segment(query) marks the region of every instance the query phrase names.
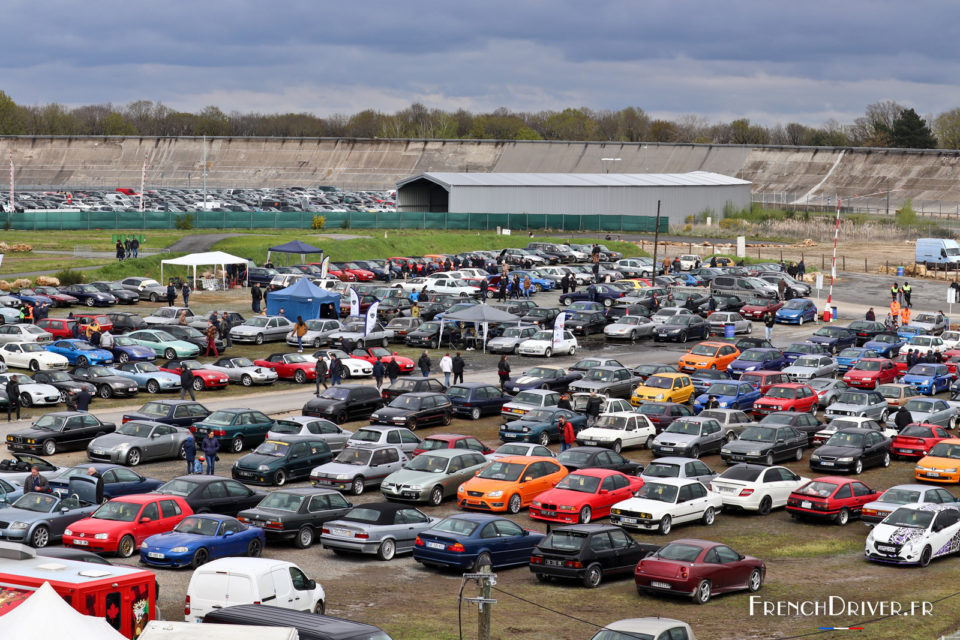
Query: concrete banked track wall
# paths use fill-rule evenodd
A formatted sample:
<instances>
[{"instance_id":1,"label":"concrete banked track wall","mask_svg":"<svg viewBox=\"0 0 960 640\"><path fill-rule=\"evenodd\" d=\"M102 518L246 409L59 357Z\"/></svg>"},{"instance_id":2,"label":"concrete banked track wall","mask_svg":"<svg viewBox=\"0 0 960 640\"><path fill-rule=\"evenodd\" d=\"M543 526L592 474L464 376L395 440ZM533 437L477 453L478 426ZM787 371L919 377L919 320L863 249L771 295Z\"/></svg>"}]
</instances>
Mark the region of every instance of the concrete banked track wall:
<instances>
[{"instance_id":1,"label":"concrete banked track wall","mask_svg":"<svg viewBox=\"0 0 960 640\"><path fill-rule=\"evenodd\" d=\"M908 150L634 143L532 142L475 140L300 139L260 138L207 138L206 143L207 184L211 187L267 187L333 185L346 189L393 189L398 180L426 171L489 172L675 173L702 170L734 176L754 182L754 192L788 192L812 197L837 194L845 197L895 190L897 202L905 198L960 203L960 155L953 151L912 151ZM0 159L13 152L16 184L20 187L98 188L139 187L144 156L148 157L147 187L201 187L204 178L202 138L0 137Z\"/></svg>"}]
</instances>

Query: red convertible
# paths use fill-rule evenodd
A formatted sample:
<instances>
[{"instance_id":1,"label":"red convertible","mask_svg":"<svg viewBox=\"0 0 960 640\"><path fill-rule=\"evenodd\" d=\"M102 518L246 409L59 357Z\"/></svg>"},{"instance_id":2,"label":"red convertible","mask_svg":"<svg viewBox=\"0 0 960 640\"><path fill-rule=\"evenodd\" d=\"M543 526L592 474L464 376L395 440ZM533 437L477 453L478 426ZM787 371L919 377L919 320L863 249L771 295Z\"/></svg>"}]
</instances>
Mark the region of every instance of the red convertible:
<instances>
[{"instance_id":1,"label":"red convertible","mask_svg":"<svg viewBox=\"0 0 960 640\"><path fill-rule=\"evenodd\" d=\"M753 412L758 415L765 415L778 412L806 412L815 413L819 403L819 398L816 392L807 385L796 383L786 383L772 386L765 395L755 402Z\"/></svg>"},{"instance_id":2,"label":"red convertible","mask_svg":"<svg viewBox=\"0 0 960 640\"><path fill-rule=\"evenodd\" d=\"M555 487L536 496L530 507L530 515L532 519L566 524L589 523L594 519L609 516L611 506L632 497L634 492L641 488L644 482L640 477L628 476L618 471L607 469L589 468L579 470L566 476Z\"/></svg>"},{"instance_id":3,"label":"red convertible","mask_svg":"<svg viewBox=\"0 0 960 640\"><path fill-rule=\"evenodd\" d=\"M864 358L857 362L843 377L843 382L852 387L867 389L875 389L877 385L895 382L901 374L896 365L891 361L885 358Z\"/></svg>"},{"instance_id":4,"label":"red convertible","mask_svg":"<svg viewBox=\"0 0 960 640\"><path fill-rule=\"evenodd\" d=\"M763 320L767 314L775 315L777 311L783 306L784 302L764 299L751 299L740 310L740 314L745 318L751 320Z\"/></svg>"},{"instance_id":5,"label":"red convertible","mask_svg":"<svg viewBox=\"0 0 960 640\"><path fill-rule=\"evenodd\" d=\"M382 347L372 347L363 349L355 349L349 354L353 358L363 360L372 364L379 358L384 365L395 360L400 368L401 373L409 373L413 371L415 367L415 362L411 359L403 356L399 356L396 352L391 352Z\"/></svg>"},{"instance_id":6,"label":"red convertible","mask_svg":"<svg viewBox=\"0 0 960 640\"><path fill-rule=\"evenodd\" d=\"M275 353L264 359L255 360L253 365L274 370L279 379L292 379L298 383L305 383L316 378L316 360L299 353Z\"/></svg>"},{"instance_id":7,"label":"red convertible","mask_svg":"<svg viewBox=\"0 0 960 640\"><path fill-rule=\"evenodd\" d=\"M765 564L760 559L744 555L721 543L695 539L679 539L668 544L639 562L635 570L635 581L637 590L686 596L692 598L695 603L706 604L712 595L741 590L755 592L759 590L765 578Z\"/></svg>"},{"instance_id":8,"label":"red convertible","mask_svg":"<svg viewBox=\"0 0 960 640\"><path fill-rule=\"evenodd\" d=\"M859 480L833 476L825 476L809 481L789 495L786 510L792 517L797 519L806 517L832 520L841 526L847 524L851 516L859 516L864 504L878 499L881 492L875 491Z\"/></svg>"},{"instance_id":9,"label":"red convertible","mask_svg":"<svg viewBox=\"0 0 960 640\"><path fill-rule=\"evenodd\" d=\"M892 439L890 453L893 458L921 458L928 455L933 446L942 440L951 437L944 428L938 425L926 423L910 423Z\"/></svg>"},{"instance_id":10,"label":"red convertible","mask_svg":"<svg viewBox=\"0 0 960 640\"><path fill-rule=\"evenodd\" d=\"M167 361L159 370L179 375L185 367L192 372L194 377L193 388L197 391L212 389L223 388L227 386L229 382L228 376L222 372L203 368L202 364L196 360L184 359L173 359Z\"/></svg>"},{"instance_id":11,"label":"red convertible","mask_svg":"<svg viewBox=\"0 0 960 640\"><path fill-rule=\"evenodd\" d=\"M70 524L64 533L63 542L65 546L101 553L115 553L124 558L130 557L147 537L171 531L185 517L193 514L192 509L184 499L178 496L151 493L131 495L115 498L101 505L91 516Z\"/></svg>"}]
</instances>

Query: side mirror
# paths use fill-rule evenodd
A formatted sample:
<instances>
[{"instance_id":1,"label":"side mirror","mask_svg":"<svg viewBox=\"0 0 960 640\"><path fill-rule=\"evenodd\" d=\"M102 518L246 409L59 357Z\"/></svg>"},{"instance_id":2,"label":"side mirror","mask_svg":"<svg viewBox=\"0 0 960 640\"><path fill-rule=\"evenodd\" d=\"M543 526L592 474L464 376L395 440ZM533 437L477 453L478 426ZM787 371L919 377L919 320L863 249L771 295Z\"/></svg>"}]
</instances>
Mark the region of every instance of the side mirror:
<instances>
[{"instance_id":1,"label":"side mirror","mask_svg":"<svg viewBox=\"0 0 960 640\"><path fill-rule=\"evenodd\" d=\"M529 476L523 478L522 482L528 482L532 480L533 478Z\"/></svg>"},{"instance_id":2,"label":"side mirror","mask_svg":"<svg viewBox=\"0 0 960 640\"><path fill-rule=\"evenodd\" d=\"M784 444L785 442L785 440L783 439L777 439L776 444Z\"/></svg>"},{"instance_id":3,"label":"side mirror","mask_svg":"<svg viewBox=\"0 0 960 640\"><path fill-rule=\"evenodd\" d=\"M150 437L151 439L155 439L161 436L159 435L161 434L153 433L152 433Z\"/></svg>"},{"instance_id":4,"label":"side mirror","mask_svg":"<svg viewBox=\"0 0 960 640\"><path fill-rule=\"evenodd\" d=\"M224 537L228 537L234 535L235 532L232 531L228 531L224 533Z\"/></svg>"},{"instance_id":5,"label":"side mirror","mask_svg":"<svg viewBox=\"0 0 960 640\"><path fill-rule=\"evenodd\" d=\"M142 517L138 522L142 524L151 522L153 520L149 517Z\"/></svg>"},{"instance_id":6,"label":"side mirror","mask_svg":"<svg viewBox=\"0 0 960 640\"><path fill-rule=\"evenodd\" d=\"M312 590L316 588L316 581L312 579L308 579L307 584L306 583L307 589Z\"/></svg>"},{"instance_id":7,"label":"side mirror","mask_svg":"<svg viewBox=\"0 0 960 640\"><path fill-rule=\"evenodd\" d=\"M604 489L601 489L599 493L599 495L608 495L609 493L609 491Z\"/></svg>"}]
</instances>

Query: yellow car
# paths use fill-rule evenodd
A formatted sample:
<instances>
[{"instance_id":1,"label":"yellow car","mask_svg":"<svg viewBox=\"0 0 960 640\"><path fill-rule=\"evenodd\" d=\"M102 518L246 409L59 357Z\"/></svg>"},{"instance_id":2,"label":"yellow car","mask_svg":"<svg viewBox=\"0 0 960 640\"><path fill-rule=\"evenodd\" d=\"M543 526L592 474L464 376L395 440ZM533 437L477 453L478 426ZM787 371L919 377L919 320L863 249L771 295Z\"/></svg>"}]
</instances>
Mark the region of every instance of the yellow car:
<instances>
[{"instance_id":1,"label":"yellow car","mask_svg":"<svg viewBox=\"0 0 960 640\"><path fill-rule=\"evenodd\" d=\"M614 284L621 285L629 289L636 291L650 287L649 286L648 281L637 279L621 279L615 281Z\"/></svg>"},{"instance_id":2,"label":"yellow car","mask_svg":"<svg viewBox=\"0 0 960 640\"><path fill-rule=\"evenodd\" d=\"M930 452L916 464L914 472L916 479L931 482L950 484L960 483L960 438L947 438L934 445Z\"/></svg>"},{"instance_id":3,"label":"yellow car","mask_svg":"<svg viewBox=\"0 0 960 640\"><path fill-rule=\"evenodd\" d=\"M694 394L694 388L691 378L687 375L680 373L659 373L651 376L641 385L635 389L630 399L631 405L638 406L645 402L664 402L685 403L689 401Z\"/></svg>"}]
</instances>

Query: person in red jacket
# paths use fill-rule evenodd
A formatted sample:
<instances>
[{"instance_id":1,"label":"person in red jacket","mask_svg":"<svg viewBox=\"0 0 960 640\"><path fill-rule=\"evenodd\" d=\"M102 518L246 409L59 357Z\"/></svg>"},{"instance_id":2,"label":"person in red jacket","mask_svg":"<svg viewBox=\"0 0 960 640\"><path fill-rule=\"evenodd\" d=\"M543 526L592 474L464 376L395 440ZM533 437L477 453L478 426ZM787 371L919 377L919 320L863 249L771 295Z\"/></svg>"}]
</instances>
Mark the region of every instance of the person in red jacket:
<instances>
[{"instance_id":1,"label":"person in red jacket","mask_svg":"<svg viewBox=\"0 0 960 640\"><path fill-rule=\"evenodd\" d=\"M575 433L572 424L569 420L564 420L563 416L560 416L558 421L562 423L561 428L562 440L561 447L561 451L564 451L570 448L575 442Z\"/></svg>"}]
</instances>

